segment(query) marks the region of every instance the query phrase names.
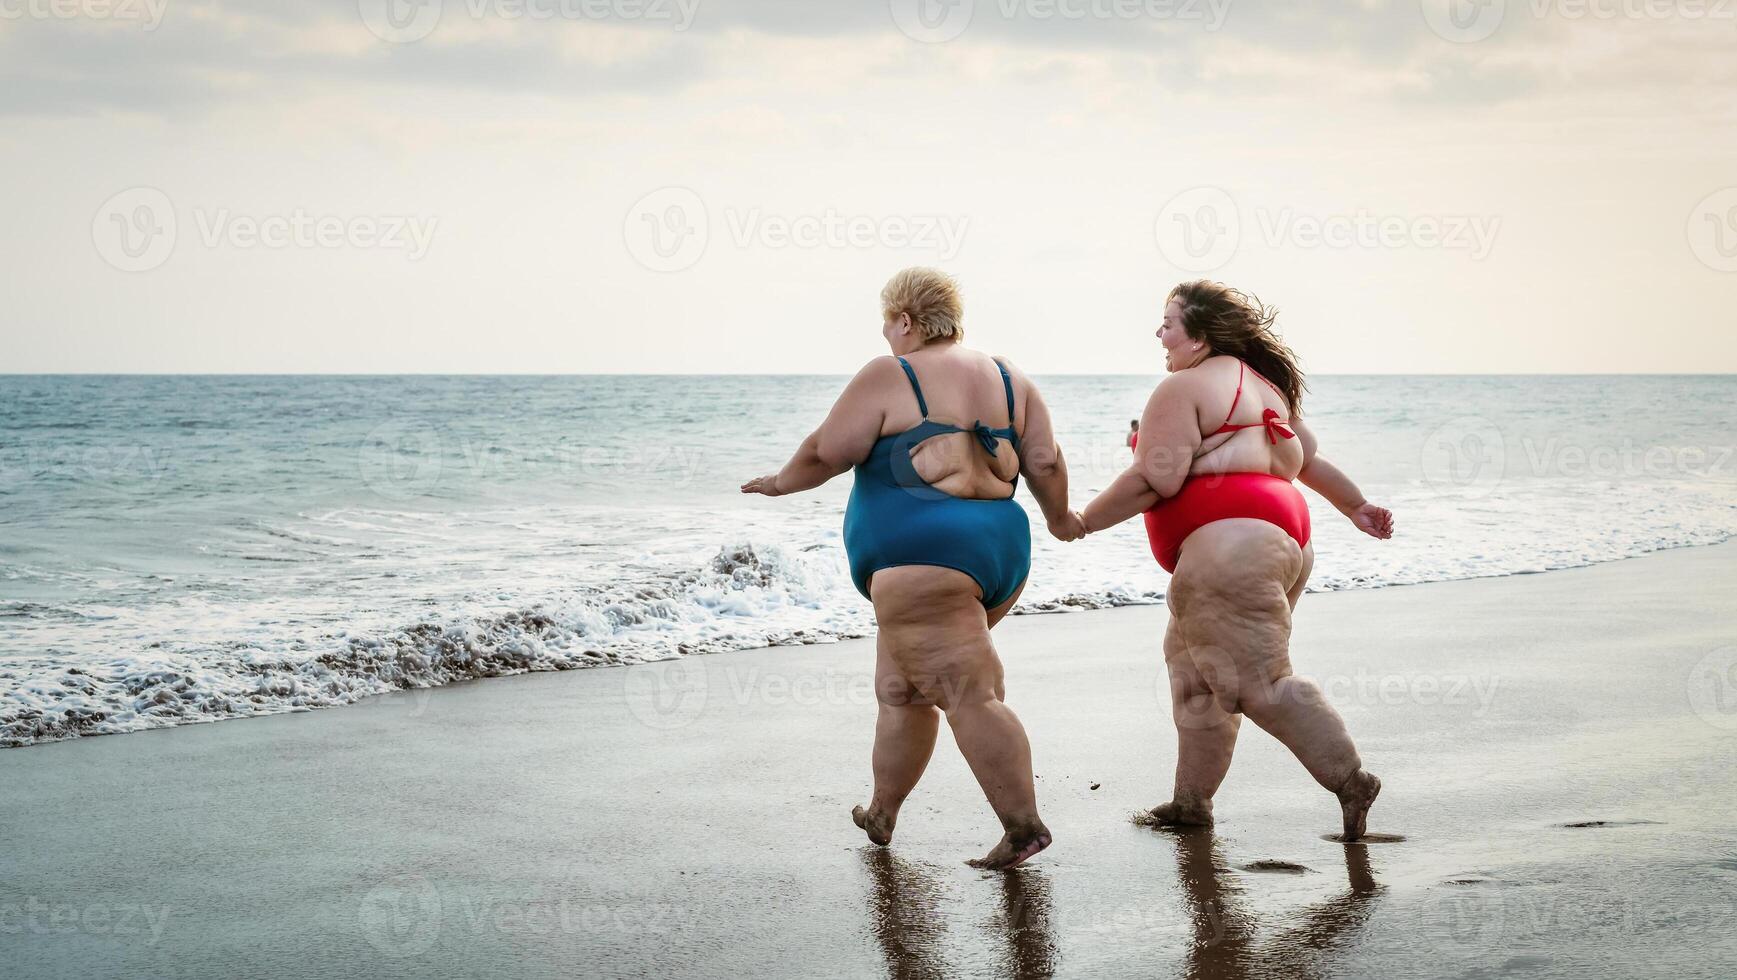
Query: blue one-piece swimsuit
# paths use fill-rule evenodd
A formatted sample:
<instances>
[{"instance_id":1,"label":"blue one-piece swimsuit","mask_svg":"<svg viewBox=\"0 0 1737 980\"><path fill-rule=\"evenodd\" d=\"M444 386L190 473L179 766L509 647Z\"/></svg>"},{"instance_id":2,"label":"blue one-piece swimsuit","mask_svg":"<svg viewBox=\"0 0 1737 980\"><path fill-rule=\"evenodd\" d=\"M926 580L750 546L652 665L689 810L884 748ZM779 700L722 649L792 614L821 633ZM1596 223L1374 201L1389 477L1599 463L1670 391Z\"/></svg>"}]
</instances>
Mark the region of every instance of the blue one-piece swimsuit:
<instances>
[{"instance_id":1,"label":"blue one-piece swimsuit","mask_svg":"<svg viewBox=\"0 0 1737 980\"><path fill-rule=\"evenodd\" d=\"M1028 576L1030 565L1030 525L1025 509L1014 499L983 500L958 498L932 487L917 474L910 455L924 441L947 433L971 432L991 455L997 455L999 440L1008 439L1017 453L1020 444L1014 426L1014 391L1007 370L997 362L1006 390L1009 420L1007 428L988 428L980 420L968 429L931 421L918 379L906 359L899 357L916 397L924 421L908 431L879 438L867 459L855 468L855 483L845 515L843 534L853 582L864 597L870 597L870 579L877 570L903 566L934 566L954 569L971 576L981 588L984 607L995 608L1012 598Z\"/></svg>"}]
</instances>

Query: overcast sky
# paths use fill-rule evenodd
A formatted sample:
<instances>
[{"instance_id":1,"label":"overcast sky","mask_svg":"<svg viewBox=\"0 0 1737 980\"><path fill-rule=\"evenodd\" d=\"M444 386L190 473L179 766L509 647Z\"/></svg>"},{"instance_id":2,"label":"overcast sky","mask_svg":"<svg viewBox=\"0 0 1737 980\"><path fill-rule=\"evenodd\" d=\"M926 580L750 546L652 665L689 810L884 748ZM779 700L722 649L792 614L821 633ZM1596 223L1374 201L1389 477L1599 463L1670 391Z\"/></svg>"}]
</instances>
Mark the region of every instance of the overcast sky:
<instances>
[{"instance_id":1,"label":"overcast sky","mask_svg":"<svg viewBox=\"0 0 1737 980\"><path fill-rule=\"evenodd\" d=\"M1204 274L1278 304L1285 334L1313 372L1734 372L1737 357L1737 3L1645 0L716 0L0 0L1 371L292 372L848 372L879 352L878 289L901 266L940 265L965 283L968 340L1040 372L1143 373L1159 369L1154 331L1169 286Z\"/></svg>"}]
</instances>

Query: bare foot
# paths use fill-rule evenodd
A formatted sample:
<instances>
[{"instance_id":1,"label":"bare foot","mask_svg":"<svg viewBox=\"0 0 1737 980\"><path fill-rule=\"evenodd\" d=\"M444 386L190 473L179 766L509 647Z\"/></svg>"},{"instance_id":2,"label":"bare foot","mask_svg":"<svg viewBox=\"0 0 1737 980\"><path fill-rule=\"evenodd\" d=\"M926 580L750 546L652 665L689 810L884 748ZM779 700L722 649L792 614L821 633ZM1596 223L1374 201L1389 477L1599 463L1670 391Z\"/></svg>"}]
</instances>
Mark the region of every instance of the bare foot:
<instances>
[{"instance_id":1,"label":"bare foot","mask_svg":"<svg viewBox=\"0 0 1737 980\"><path fill-rule=\"evenodd\" d=\"M1211 802L1197 803L1187 803L1179 801L1173 801L1158 806L1145 813L1136 813L1131 820L1137 825L1151 827L1190 826L1210 826L1213 822Z\"/></svg>"},{"instance_id":2,"label":"bare foot","mask_svg":"<svg viewBox=\"0 0 1737 980\"><path fill-rule=\"evenodd\" d=\"M1000 842L984 858L966 861L969 866L983 870L1007 870L1017 866L1050 846L1054 838L1043 824L1037 823L1034 829L1022 832L1008 831Z\"/></svg>"},{"instance_id":3,"label":"bare foot","mask_svg":"<svg viewBox=\"0 0 1737 980\"><path fill-rule=\"evenodd\" d=\"M884 847L890 844L893 834L896 818L882 813L870 812L859 805L853 808L852 817L856 825L865 831L868 837L874 844Z\"/></svg>"},{"instance_id":4,"label":"bare foot","mask_svg":"<svg viewBox=\"0 0 1737 980\"><path fill-rule=\"evenodd\" d=\"M1343 822L1343 841L1349 843L1359 840L1365 835L1367 814L1381 789L1381 782L1377 777L1365 770L1358 769L1337 793L1342 808Z\"/></svg>"}]
</instances>

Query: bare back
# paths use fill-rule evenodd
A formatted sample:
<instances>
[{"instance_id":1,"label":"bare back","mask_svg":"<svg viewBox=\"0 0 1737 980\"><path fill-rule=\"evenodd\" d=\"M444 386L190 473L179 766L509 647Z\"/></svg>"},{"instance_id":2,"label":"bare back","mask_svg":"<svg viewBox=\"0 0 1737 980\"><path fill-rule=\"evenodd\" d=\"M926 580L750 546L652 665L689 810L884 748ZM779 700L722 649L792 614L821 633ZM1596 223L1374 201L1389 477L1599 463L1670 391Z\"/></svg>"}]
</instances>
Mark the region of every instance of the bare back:
<instances>
[{"instance_id":1,"label":"bare back","mask_svg":"<svg viewBox=\"0 0 1737 980\"><path fill-rule=\"evenodd\" d=\"M931 420L970 429L978 422L993 429L1008 425L1007 393L997 364L990 356L955 344L935 345L906 356L921 385ZM960 432L936 436L923 442L912 454L913 467L926 482L948 495L968 499L1006 499L1014 494L1014 482L1020 470L1020 456L1008 440L996 439L996 453L992 456L973 432ZM906 382L887 389L882 436L905 432L924 421L916 396ZM1014 381L1015 430L1024 435L1026 387L1017 377Z\"/></svg>"},{"instance_id":2,"label":"bare back","mask_svg":"<svg viewBox=\"0 0 1737 980\"><path fill-rule=\"evenodd\" d=\"M1267 410L1275 412L1278 419L1289 423L1293 413L1282 395L1266 380L1231 356L1214 357L1190 370L1190 392L1201 428L1202 442L1190 469L1191 476L1247 472L1264 473L1294 481L1306 463L1303 440L1272 435L1261 423ZM1226 424L1253 426L1225 434L1218 431ZM1241 395L1237 395L1240 373Z\"/></svg>"}]
</instances>

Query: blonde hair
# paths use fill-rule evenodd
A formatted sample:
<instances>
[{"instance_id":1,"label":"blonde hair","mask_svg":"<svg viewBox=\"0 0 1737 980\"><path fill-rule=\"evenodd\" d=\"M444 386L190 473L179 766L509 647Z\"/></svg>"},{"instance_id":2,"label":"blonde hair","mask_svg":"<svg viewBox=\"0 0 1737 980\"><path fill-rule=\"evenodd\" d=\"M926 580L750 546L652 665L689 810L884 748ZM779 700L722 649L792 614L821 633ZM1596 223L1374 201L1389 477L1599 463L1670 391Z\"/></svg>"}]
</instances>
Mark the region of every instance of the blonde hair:
<instances>
[{"instance_id":1,"label":"blonde hair","mask_svg":"<svg viewBox=\"0 0 1737 980\"><path fill-rule=\"evenodd\" d=\"M957 282L949 275L937 269L916 267L899 271L884 287L881 296L884 318L904 313L909 315L916 333L926 342L945 340L960 341L964 338L962 301Z\"/></svg>"}]
</instances>

